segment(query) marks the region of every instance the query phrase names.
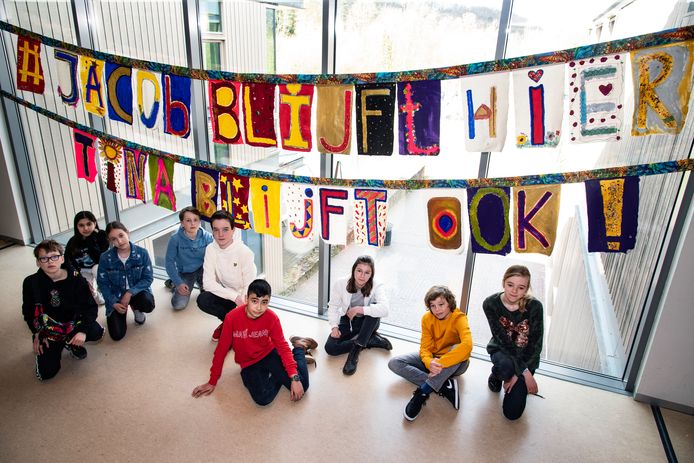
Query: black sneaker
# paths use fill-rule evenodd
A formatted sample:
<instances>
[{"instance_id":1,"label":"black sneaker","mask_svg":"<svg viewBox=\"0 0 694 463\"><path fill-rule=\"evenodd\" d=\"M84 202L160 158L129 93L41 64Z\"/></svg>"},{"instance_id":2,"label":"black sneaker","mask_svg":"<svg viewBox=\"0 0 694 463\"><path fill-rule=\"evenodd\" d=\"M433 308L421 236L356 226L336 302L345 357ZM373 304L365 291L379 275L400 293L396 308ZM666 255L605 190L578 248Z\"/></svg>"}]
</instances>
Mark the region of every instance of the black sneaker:
<instances>
[{"instance_id":1,"label":"black sneaker","mask_svg":"<svg viewBox=\"0 0 694 463\"><path fill-rule=\"evenodd\" d=\"M355 344L352 349L349 353L345 364L343 368L343 374L348 375L352 375L356 372L359 355L363 348Z\"/></svg>"},{"instance_id":2,"label":"black sneaker","mask_svg":"<svg viewBox=\"0 0 694 463\"><path fill-rule=\"evenodd\" d=\"M87 356L87 351L84 347L80 346L74 346L70 344L66 344L65 347L68 351L70 355L74 358L78 360L82 360L86 358Z\"/></svg>"},{"instance_id":3,"label":"black sneaker","mask_svg":"<svg viewBox=\"0 0 694 463\"><path fill-rule=\"evenodd\" d=\"M449 378L445 384L440 388L439 395L446 398L453 406L457 411L459 408L459 398L458 383L456 378Z\"/></svg>"},{"instance_id":4,"label":"black sneaker","mask_svg":"<svg viewBox=\"0 0 694 463\"><path fill-rule=\"evenodd\" d=\"M392 345L388 339L384 337L377 333L374 333L367 343L367 348L381 348L389 351L393 349Z\"/></svg>"},{"instance_id":5,"label":"black sneaker","mask_svg":"<svg viewBox=\"0 0 694 463\"><path fill-rule=\"evenodd\" d=\"M503 383L502 380L497 377L492 373L491 373L488 379L488 386L491 391L496 393L500 392Z\"/></svg>"},{"instance_id":6,"label":"black sneaker","mask_svg":"<svg viewBox=\"0 0 694 463\"><path fill-rule=\"evenodd\" d=\"M419 387L414 391L413 396L406 406L404 410L404 417L409 421L414 421L417 417L426 401L429 397L429 394L423 393Z\"/></svg>"},{"instance_id":7,"label":"black sneaker","mask_svg":"<svg viewBox=\"0 0 694 463\"><path fill-rule=\"evenodd\" d=\"M165 287L172 291L176 288L175 287L171 279L166 279L164 283Z\"/></svg>"}]
</instances>

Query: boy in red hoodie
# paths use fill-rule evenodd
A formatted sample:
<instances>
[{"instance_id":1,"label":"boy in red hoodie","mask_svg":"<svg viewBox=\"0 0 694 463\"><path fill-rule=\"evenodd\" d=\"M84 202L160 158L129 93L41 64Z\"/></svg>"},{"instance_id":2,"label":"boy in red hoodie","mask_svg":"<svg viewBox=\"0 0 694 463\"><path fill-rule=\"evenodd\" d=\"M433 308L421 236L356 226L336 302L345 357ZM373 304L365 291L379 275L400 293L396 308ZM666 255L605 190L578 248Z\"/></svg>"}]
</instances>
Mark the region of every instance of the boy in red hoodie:
<instances>
[{"instance_id":1,"label":"boy in red hoodie","mask_svg":"<svg viewBox=\"0 0 694 463\"><path fill-rule=\"evenodd\" d=\"M290 400L295 401L300 400L309 386L309 379L305 356L309 350L317 347L316 341L310 338L295 337L291 339L293 346L291 351L285 338L278 316L268 308L271 295L271 287L267 281L257 278L249 285L246 303L230 311L225 317L219 343L214 353L209 381L196 387L192 392L193 398L211 394L214 390L221 374L225 358L230 349L234 349L234 361L241 366L241 377L253 400L259 405L268 405L273 401L283 385L290 391Z\"/></svg>"}]
</instances>

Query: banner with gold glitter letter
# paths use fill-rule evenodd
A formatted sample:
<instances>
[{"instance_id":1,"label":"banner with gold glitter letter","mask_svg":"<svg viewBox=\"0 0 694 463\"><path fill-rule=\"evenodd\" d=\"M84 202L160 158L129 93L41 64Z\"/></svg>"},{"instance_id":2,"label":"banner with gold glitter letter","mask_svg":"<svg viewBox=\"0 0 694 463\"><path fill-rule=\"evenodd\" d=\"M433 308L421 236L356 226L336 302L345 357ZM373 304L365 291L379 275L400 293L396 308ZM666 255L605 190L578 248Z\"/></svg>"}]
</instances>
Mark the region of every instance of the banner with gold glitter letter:
<instances>
[{"instance_id":1,"label":"banner with gold glitter letter","mask_svg":"<svg viewBox=\"0 0 694 463\"><path fill-rule=\"evenodd\" d=\"M511 250L510 228L508 219L510 203L510 187L485 187L483 188L467 188L468 202L468 211L470 224L472 251L476 253L507 255Z\"/></svg>"},{"instance_id":2,"label":"banner with gold glitter letter","mask_svg":"<svg viewBox=\"0 0 694 463\"><path fill-rule=\"evenodd\" d=\"M351 145L352 103L354 96L353 85L337 85L335 86L317 86L317 129L318 151L322 153L349 154Z\"/></svg>"},{"instance_id":3,"label":"banner with gold glitter letter","mask_svg":"<svg viewBox=\"0 0 694 463\"><path fill-rule=\"evenodd\" d=\"M551 255L556 239L560 201L561 185L538 185L538 186L513 187L514 203L514 223L515 227L514 242L514 250L519 253L536 253Z\"/></svg>"},{"instance_id":4,"label":"banner with gold glitter letter","mask_svg":"<svg viewBox=\"0 0 694 463\"><path fill-rule=\"evenodd\" d=\"M247 177L234 175L226 173L221 173L219 181L221 198L221 209L230 212L234 219L234 227L244 229L250 229L248 198L249 200L249 178Z\"/></svg>"},{"instance_id":5,"label":"banner with gold glitter letter","mask_svg":"<svg viewBox=\"0 0 694 463\"><path fill-rule=\"evenodd\" d=\"M258 233L269 234L276 237L280 237L280 200L281 182L257 178L250 178L250 193L254 231Z\"/></svg>"},{"instance_id":6,"label":"banner with gold glitter letter","mask_svg":"<svg viewBox=\"0 0 694 463\"><path fill-rule=\"evenodd\" d=\"M377 83L373 84L356 84L356 122L358 154L365 155L378 155L391 156L393 152L393 125L396 85L389 83Z\"/></svg>"},{"instance_id":7,"label":"banner with gold glitter letter","mask_svg":"<svg viewBox=\"0 0 694 463\"><path fill-rule=\"evenodd\" d=\"M152 200L155 205L174 211L176 211L176 199L173 187L174 161L170 159L153 155L149 155L149 172Z\"/></svg>"},{"instance_id":8,"label":"banner with gold glitter letter","mask_svg":"<svg viewBox=\"0 0 694 463\"><path fill-rule=\"evenodd\" d=\"M110 62L106 62L106 78L107 92L108 114L110 119L132 125L133 121L133 106L132 71L131 67L115 64Z\"/></svg>"},{"instance_id":9,"label":"banner with gold glitter letter","mask_svg":"<svg viewBox=\"0 0 694 463\"><path fill-rule=\"evenodd\" d=\"M123 145L114 141L103 139L99 139L99 152L101 171L101 177L107 189L115 193L120 192L121 177L123 169Z\"/></svg>"},{"instance_id":10,"label":"banner with gold glitter letter","mask_svg":"<svg viewBox=\"0 0 694 463\"><path fill-rule=\"evenodd\" d=\"M191 203L200 211L203 220L209 221L210 217L217 211L217 199L219 171L211 169L193 166L191 170Z\"/></svg>"},{"instance_id":11,"label":"banner with gold glitter letter","mask_svg":"<svg viewBox=\"0 0 694 463\"><path fill-rule=\"evenodd\" d=\"M387 223L388 197L387 190L383 189L366 189L356 188L354 191L353 214L354 237L356 244L366 244L379 247L383 246L385 241Z\"/></svg>"},{"instance_id":12,"label":"banner with gold glitter letter","mask_svg":"<svg viewBox=\"0 0 694 463\"><path fill-rule=\"evenodd\" d=\"M20 35L19 34L17 44L17 73L16 77L17 87L20 90L43 94L45 87L45 80L41 60L41 44L39 41Z\"/></svg>"},{"instance_id":13,"label":"banner with gold glitter letter","mask_svg":"<svg viewBox=\"0 0 694 463\"><path fill-rule=\"evenodd\" d=\"M639 203L639 177L627 177L607 180L589 180L585 182L588 220L588 252L625 252L634 248L636 240Z\"/></svg>"},{"instance_id":14,"label":"banner with gold glitter letter","mask_svg":"<svg viewBox=\"0 0 694 463\"><path fill-rule=\"evenodd\" d=\"M637 50L632 52L631 56L635 102L631 134L635 136L653 134L678 134L684 125L687 114L692 82L692 53L694 49L694 41L661 47Z\"/></svg>"},{"instance_id":15,"label":"banner with gold glitter letter","mask_svg":"<svg viewBox=\"0 0 694 463\"><path fill-rule=\"evenodd\" d=\"M463 93L463 109L466 115L465 120L465 145L466 151L475 152L485 151L490 152L501 152L504 146L507 132L507 123L509 107L509 73L502 72L460 79Z\"/></svg>"}]
</instances>

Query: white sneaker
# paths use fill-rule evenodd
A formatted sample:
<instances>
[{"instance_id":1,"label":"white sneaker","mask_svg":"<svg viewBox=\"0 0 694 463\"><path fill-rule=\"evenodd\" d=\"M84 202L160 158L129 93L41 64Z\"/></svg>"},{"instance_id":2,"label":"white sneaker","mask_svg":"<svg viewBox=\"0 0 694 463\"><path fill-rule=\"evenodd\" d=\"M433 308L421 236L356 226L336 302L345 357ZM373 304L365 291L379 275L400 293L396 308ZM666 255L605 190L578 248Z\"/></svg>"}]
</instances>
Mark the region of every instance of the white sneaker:
<instances>
[{"instance_id":1,"label":"white sneaker","mask_svg":"<svg viewBox=\"0 0 694 463\"><path fill-rule=\"evenodd\" d=\"M146 314L138 310L133 310L134 318L136 323L140 325L144 324L146 320Z\"/></svg>"}]
</instances>

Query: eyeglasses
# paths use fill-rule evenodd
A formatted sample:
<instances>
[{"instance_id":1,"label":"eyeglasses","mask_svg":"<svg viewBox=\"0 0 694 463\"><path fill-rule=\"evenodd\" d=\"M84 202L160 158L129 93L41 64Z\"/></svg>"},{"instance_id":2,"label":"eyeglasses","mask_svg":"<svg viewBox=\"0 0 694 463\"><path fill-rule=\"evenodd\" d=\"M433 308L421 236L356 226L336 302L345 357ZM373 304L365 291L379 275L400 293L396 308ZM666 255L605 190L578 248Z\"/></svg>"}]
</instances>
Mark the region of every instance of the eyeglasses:
<instances>
[{"instance_id":1,"label":"eyeglasses","mask_svg":"<svg viewBox=\"0 0 694 463\"><path fill-rule=\"evenodd\" d=\"M47 256L39 257L38 259L41 263L45 263L44 264L49 262L49 260L54 262L59 260L63 255L62 254L58 254L56 255Z\"/></svg>"}]
</instances>

